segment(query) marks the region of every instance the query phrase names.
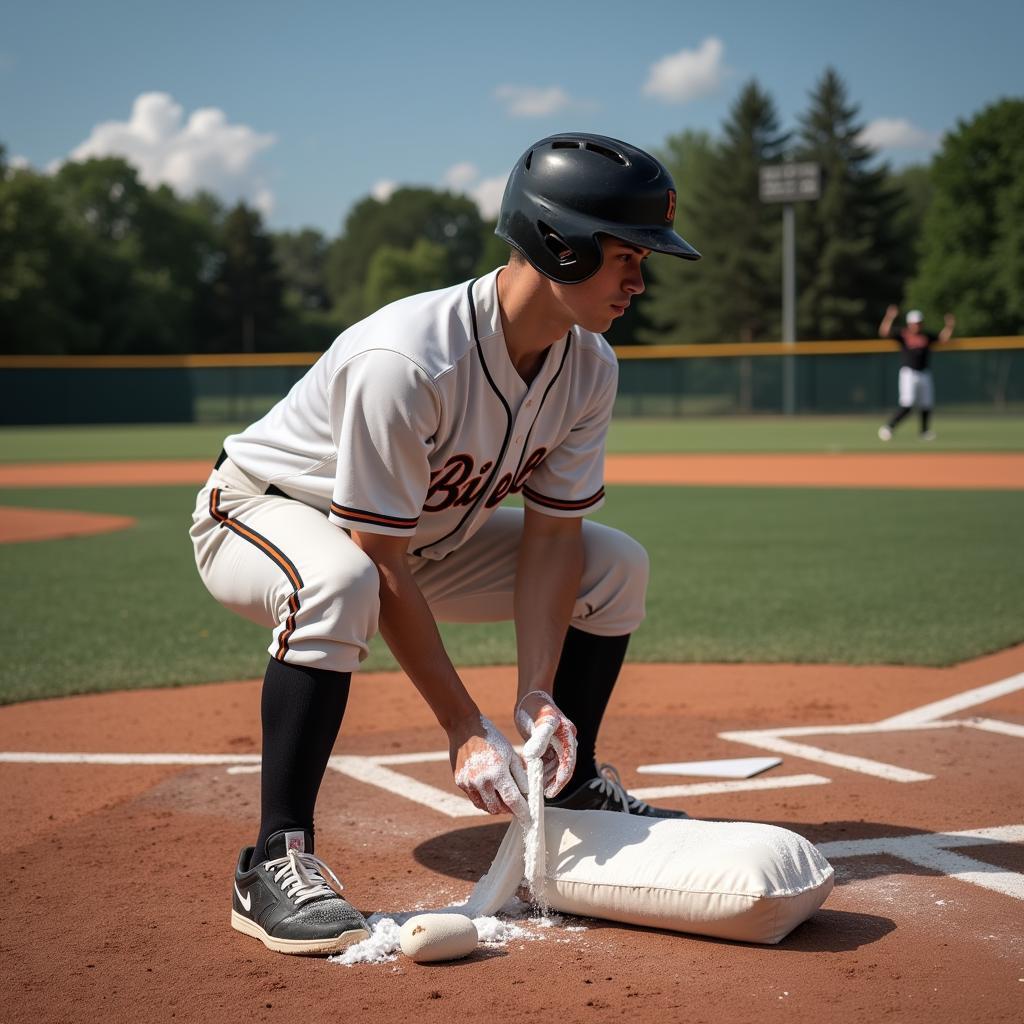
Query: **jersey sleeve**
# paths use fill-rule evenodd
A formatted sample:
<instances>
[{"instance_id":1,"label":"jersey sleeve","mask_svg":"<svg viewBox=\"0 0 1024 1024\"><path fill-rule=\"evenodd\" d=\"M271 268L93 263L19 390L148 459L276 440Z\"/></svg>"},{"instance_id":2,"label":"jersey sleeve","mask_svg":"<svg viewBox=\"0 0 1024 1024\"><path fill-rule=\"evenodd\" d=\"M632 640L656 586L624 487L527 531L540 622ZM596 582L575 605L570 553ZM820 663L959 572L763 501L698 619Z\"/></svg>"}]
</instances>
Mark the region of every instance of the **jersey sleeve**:
<instances>
[{"instance_id":1,"label":"jersey sleeve","mask_svg":"<svg viewBox=\"0 0 1024 1024\"><path fill-rule=\"evenodd\" d=\"M429 450L439 423L440 405L435 386L424 371L408 357L389 350L379 349L357 354L341 367L331 383L330 394L333 439L337 447L337 467L330 513L331 521L350 529L394 536L413 536L429 484Z\"/></svg>"},{"instance_id":2,"label":"jersey sleeve","mask_svg":"<svg viewBox=\"0 0 1024 1024\"><path fill-rule=\"evenodd\" d=\"M607 432L613 409L617 387L617 367L615 367L597 397L561 443L550 451L528 478L523 488L524 503L529 507L555 517L579 517L601 508L604 502L604 461Z\"/></svg>"}]
</instances>

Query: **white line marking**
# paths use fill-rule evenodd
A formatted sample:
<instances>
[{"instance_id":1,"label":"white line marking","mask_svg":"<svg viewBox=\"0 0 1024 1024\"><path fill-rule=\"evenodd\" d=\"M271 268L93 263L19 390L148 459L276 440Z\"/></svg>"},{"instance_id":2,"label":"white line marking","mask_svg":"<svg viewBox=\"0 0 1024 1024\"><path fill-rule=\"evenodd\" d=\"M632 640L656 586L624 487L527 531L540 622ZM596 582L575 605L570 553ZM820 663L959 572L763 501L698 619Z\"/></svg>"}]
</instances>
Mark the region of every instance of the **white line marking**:
<instances>
[{"instance_id":1,"label":"white line marking","mask_svg":"<svg viewBox=\"0 0 1024 1024\"><path fill-rule=\"evenodd\" d=\"M962 721L963 725L980 730L995 733L1021 738L1024 738L1024 725L985 718L975 718Z\"/></svg>"},{"instance_id":2,"label":"white line marking","mask_svg":"<svg viewBox=\"0 0 1024 1024\"><path fill-rule=\"evenodd\" d=\"M886 854L965 882L1024 901L1024 875L988 864L965 855L951 852L955 847L1024 842L1024 825L1011 825L949 833L926 833L903 836L824 843L817 847L826 858L841 858Z\"/></svg>"},{"instance_id":3,"label":"white line marking","mask_svg":"<svg viewBox=\"0 0 1024 1024\"><path fill-rule=\"evenodd\" d=\"M884 720L877 724L890 727L910 725L933 721L954 713L985 703L1024 688L1024 672L1003 680L961 693L946 699L919 707Z\"/></svg>"},{"instance_id":4,"label":"white line marking","mask_svg":"<svg viewBox=\"0 0 1024 1024\"><path fill-rule=\"evenodd\" d=\"M832 780L819 775L806 774L758 779L687 784L631 789L632 795L644 800L648 800L680 796L695 796L756 790L800 787L814 785L828 784Z\"/></svg>"},{"instance_id":5,"label":"white line marking","mask_svg":"<svg viewBox=\"0 0 1024 1024\"><path fill-rule=\"evenodd\" d=\"M670 762L642 765L638 766L636 770L639 774L671 774L709 777L721 779L747 779L783 763L779 757L753 757L751 758L730 758L688 762Z\"/></svg>"},{"instance_id":6,"label":"white line marking","mask_svg":"<svg viewBox=\"0 0 1024 1024\"><path fill-rule=\"evenodd\" d=\"M449 753L445 750L436 751L400 754L380 755L373 755L371 759L376 763L382 765L399 765L434 762L445 762L449 760Z\"/></svg>"},{"instance_id":7,"label":"white line marking","mask_svg":"<svg viewBox=\"0 0 1024 1024\"><path fill-rule=\"evenodd\" d=\"M889 726L883 723L868 723L782 727L764 731L773 736L788 737L823 735L851 735L874 734L886 732L894 732L934 730L954 727L962 724L962 720L948 720L936 722L930 722L913 725L897 726Z\"/></svg>"},{"instance_id":8,"label":"white line marking","mask_svg":"<svg viewBox=\"0 0 1024 1024\"><path fill-rule=\"evenodd\" d=\"M127 753L59 753L37 752L0 752L0 762L14 763L59 764L138 765L179 765L259 764L261 755L201 754L168 753L164 754Z\"/></svg>"},{"instance_id":9,"label":"white line marking","mask_svg":"<svg viewBox=\"0 0 1024 1024\"><path fill-rule=\"evenodd\" d=\"M414 801L449 817L456 818L485 815L487 813L475 807L466 798L454 795L383 766L374 758L345 755L336 755L329 758L328 767L357 780L383 789L395 795Z\"/></svg>"},{"instance_id":10,"label":"white line marking","mask_svg":"<svg viewBox=\"0 0 1024 1024\"><path fill-rule=\"evenodd\" d=\"M735 741L775 752L797 757L901 783L917 782L930 780L933 776L880 762L835 752L778 738L774 732L764 731L726 732L718 734L720 738Z\"/></svg>"},{"instance_id":11,"label":"white line marking","mask_svg":"<svg viewBox=\"0 0 1024 1024\"><path fill-rule=\"evenodd\" d=\"M940 717L985 703L1024 688L1024 672L1003 680L967 691L949 698L919 707L874 723L785 727L763 730L731 731L717 734L720 738L849 770L895 782L906 783L932 780L932 775L873 760L840 753L812 745L794 743L782 737L834 735L859 735L963 727L1024 738L1024 726L987 718L938 721Z\"/></svg>"}]
</instances>

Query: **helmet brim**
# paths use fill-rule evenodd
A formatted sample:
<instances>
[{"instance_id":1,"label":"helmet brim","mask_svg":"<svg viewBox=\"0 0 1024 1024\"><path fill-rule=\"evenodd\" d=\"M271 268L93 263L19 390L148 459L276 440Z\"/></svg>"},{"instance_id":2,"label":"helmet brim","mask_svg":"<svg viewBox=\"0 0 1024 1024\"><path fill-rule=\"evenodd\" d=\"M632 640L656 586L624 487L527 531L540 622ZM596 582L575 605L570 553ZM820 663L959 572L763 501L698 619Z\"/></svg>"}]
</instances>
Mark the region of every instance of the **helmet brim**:
<instances>
[{"instance_id":1,"label":"helmet brim","mask_svg":"<svg viewBox=\"0 0 1024 1024\"><path fill-rule=\"evenodd\" d=\"M693 261L701 259L701 254L671 228L650 228L609 225L600 232L631 244L657 252Z\"/></svg>"}]
</instances>

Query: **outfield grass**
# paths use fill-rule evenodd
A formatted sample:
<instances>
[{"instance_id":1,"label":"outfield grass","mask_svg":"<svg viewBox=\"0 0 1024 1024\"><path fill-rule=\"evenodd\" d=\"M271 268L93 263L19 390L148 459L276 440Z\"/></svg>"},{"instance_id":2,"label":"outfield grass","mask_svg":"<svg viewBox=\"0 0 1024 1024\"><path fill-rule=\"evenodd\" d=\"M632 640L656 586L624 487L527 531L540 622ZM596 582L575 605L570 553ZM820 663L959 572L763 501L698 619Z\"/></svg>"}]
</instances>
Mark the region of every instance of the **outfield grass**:
<instances>
[{"instance_id":1,"label":"outfield grass","mask_svg":"<svg viewBox=\"0 0 1024 1024\"><path fill-rule=\"evenodd\" d=\"M608 447L610 452L735 452L896 451L921 450L916 420L903 423L890 444L879 443L876 432L880 421L878 417L765 417L737 418L619 419L612 422ZM0 428L0 462L107 459L214 458L225 436L242 428L242 424L155 425ZM934 420L939 439L927 446L926 451L975 451L1024 450L1024 417L944 416L940 412Z\"/></svg>"},{"instance_id":2,"label":"outfield grass","mask_svg":"<svg viewBox=\"0 0 1024 1024\"><path fill-rule=\"evenodd\" d=\"M634 660L887 663L944 665L1024 641L1024 550L1014 525L1024 521L1024 492L961 492L610 487L608 505L596 517L627 530L648 547L653 567L647 619L630 648ZM3 615L9 641L0 669L0 702L73 693L256 677L265 667L267 632L225 611L205 592L195 570L187 531L195 493L194 488L0 490L0 505L66 508L137 516L137 528L109 535L0 546L4 580ZM458 665L513 662L513 633L508 625L443 627L451 654ZM367 668L393 667L394 661L377 640Z\"/></svg>"},{"instance_id":3,"label":"outfield grass","mask_svg":"<svg viewBox=\"0 0 1024 1024\"><path fill-rule=\"evenodd\" d=\"M620 453L700 452L794 452L981 451L1024 450L1024 417L943 416L940 412L933 420L938 439L923 446L918 439L918 418L904 420L889 443L880 442L876 433L883 417L783 417L779 416L689 419L623 419L614 421L609 436L608 451Z\"/></svg>"}]
</instances>

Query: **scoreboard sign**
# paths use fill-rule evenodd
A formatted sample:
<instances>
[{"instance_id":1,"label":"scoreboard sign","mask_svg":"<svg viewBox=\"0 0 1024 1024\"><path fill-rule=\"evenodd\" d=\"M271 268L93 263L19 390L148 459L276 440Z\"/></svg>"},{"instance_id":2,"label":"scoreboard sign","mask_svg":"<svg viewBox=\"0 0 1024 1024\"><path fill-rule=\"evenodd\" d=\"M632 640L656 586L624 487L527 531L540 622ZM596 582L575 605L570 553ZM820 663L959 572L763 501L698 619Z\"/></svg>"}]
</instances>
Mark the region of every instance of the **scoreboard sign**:
<instances>
[{"instance_id":1,"label":"scoreboard sign","mask_svg":"<svg viewBox=\"0 0 1024 1024\"><path fill-rule=\"evenodd\" d=\"M759 197L762 202L771 203L789 203L819 199L820 194L820 164L811 162L762 165L759 169Z\"/></svg>"}]
</instances>

